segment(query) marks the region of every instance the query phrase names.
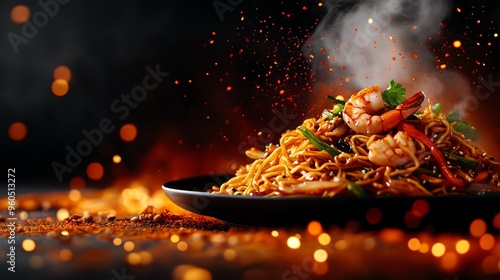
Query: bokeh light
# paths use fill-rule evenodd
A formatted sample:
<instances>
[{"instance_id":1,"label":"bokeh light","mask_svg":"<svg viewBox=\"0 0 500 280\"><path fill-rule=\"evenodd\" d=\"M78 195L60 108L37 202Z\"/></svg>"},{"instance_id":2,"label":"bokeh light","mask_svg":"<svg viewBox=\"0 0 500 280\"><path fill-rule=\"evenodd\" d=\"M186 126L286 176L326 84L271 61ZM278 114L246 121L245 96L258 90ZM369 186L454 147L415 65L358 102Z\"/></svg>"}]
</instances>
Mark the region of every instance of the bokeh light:
<instances>
[{"instance_id":1,"label":"bokeh light","mask_svg":"<svg viewBox=\"0 0 500 280\"><path fill-rule=\"evenodd\" d=\"M53 82L51 87L52 91L53 94L57 96L62 96L66 95L69 89L69 86L67 81L62 79L58 79Z\"/></svg>"},{"instance_id":2,"label":"bokeh light","mask_svg":"<svg viewBox=\"0 0 500 280\"><path fill-rule=\"evenodd\" d=\"M457 267L458 261L458 256L453 252L448 252L444 254L441 260L441 266L446 270L453 270Z\"/></svg>"},{"instance_id":3,"label":"bokeh light","mask_svg":"<svg viewBox=\"0 0 500 280\"><path fill-rule=\"evenodd\" d=\"M456 244L456 251L460 254L464 254L468 252L470 247L470 243L467 240L463 239L461 240L459 240Z\"/></svg>"},{"instance_id":4,"label":"bokeh light","mask_svg":"<svg viewBox=\"0 0 500 280\"><path fill-rule=\"evenodd\" d=\"M479 246L480 244L481 249L486 250L490 250L494 247L495 243L495 239L493 235L489 234L485 234L483 235L482 235L479 241Z\"/></svg>"},{"instance_id":5,"label":"bokeh light","mask_svg":"<svg viewBox=\"0 0 500 280\"><path fill-rule=\"evenodd\" d=\"M10 14L11 19L14 23L21 24L26 23L29 19L31 15L31 11L30 10L27 6L23 5L18 5L14 7L13 7Z\"/></svg>"},{"instance_id":6,"label":"bokeh light","mask_svg":"<svg viewBox=\"0 0 500 280\"><path fill-rule=\"evenodd\" d=\"M71 179L69 184L71 188L85 188L86 184L85 180L81 177L80 176L76 176Z\"/></svg>"},{"instance_id":7,"label":"bokeh light","mask_svg":"<svg viewBox=\"0 0 500 280\"><path fill-rule=\"evenodd\" d=\"M479 237L483 235L486 231L487 227L486 223L481 219L477 219L473 221L472 221L470 225L470 234L475 237Z\"/></svg>"},{"instance_id":8,"label":"bokeh light","mask_svg":"<svg viewBox=\"0 0 500 280\"><path fill-rule=\"evenodd\" d=\"M287 246L292 249L296 249L300 248L301 243L299 239L297 237L293 236L292 236L287 239Z\"/></svg>"},{"instance_id":9,"label":"bokeh light","mask_svg":"<svg viewBox=\"0 0 500 280\"><path fill-rule=\"evenodd\" d=\"M64 249L62 249L59 253L59 259L64 262L67 262L71 260L73 256L73 254L71 250L66 248Z\"/></svg>"},{"instance_id":10,"label":"bokeh light","mask_svg":"<svg viewBox=\"0 0 500 280\"><path fill-rule=\"evenodd\" d=\"M453 42L453 46L456 48L460 48L462 46L462 42L458 40L456 40Z\"/></svg>"},{"instance_id":11,"label":"bokeh light","mask_svg":"<svg viewBox=\"0 0 500 280\"><path fill-rule=\"evenodd\" d=\"M89 178L93 180L99 180L103 177L104 173L104 169L102 165L100 163L96 162L93 162L89 164L86 171Z\"/></svg>"},{"instance_id":12,"label":"bokeh light","mask_svg":"<svg viewBox=\"0 0 500 280\"><path fill-rule=\"evenodd\" d=\"M136 138L137 134L137 129L135 125L133 124L126 124L122 126L119 133L122 140L126 142L130 142L134 140Z\"/></svg>"},{"instance_id":13,"label":"bokeh light","mask_svg":"<svg viewBox=\"0 0 500 280\"><path fill-rule=\"evenodd\" d=\"M323 231L322 226L318 221L312 221L308 224L307 229L308 233L313 236L317 236L318 235Z\"/></svg>"},{"instance_id":14,"label":"bokeh light","mask_svg":"<svg viewBox=\"0 0 500 280\"><path fill-rule=\"evenodd\" d=\"M121 156L117 155L114 155L112 159L113 162L117 164L121 162L122 160Z\"/></svg>"},{"instance_id":15,"label":"bokeh light","mask_svg":"<svg viewBox=\"0 0 500 280\"><path fill-rule=\"evenodd\" d=\"M413 251L415 251L419 250L420 246L421 245L419 240L416 238L411 238L408 242L408 248Z\"/></svg>"},{"instance_id":16,"label":"bokeh light","mask_svg":"<svg viewBox=\"0 0 500 280\"><path fill-rule=\"evenodd\" d=\"M371 208L367 210L366 215L366 219L369 224L378 224L382 219L382 213L380 209L376 208Z\"/></svg>"},{"instance_id":17,"label":"bokeh light","mask_svg":"<svg viewBox=\"0 0 500 280\"><path fill-rule=\"evenodd\" d=\"M53 73L54 80L62 79L68 82L71 80L71 71L67 66L61 65L56 68Z\"/></svg>"},{"instance_id":18,"label":"bokeh light","mask_svg":"<svg viewBox=\"0 0 500 280\"><path fill-rule=\"evenodd\" d=\"M135 245L132 241L128 241L124 243L123 246L124 249L129 252L133 251L135 247Z\"/></svg>"},{"instance_id":19,"label":"bokeh light","mask_svg":"<svg viewBox=\"0 0 500 280\"><path fill-rule=\"evenodd\" d=\"M323 233L318 236L318 241L321 245L325 246L329 244L330 244L331 240L330 234L329 236L327 233Z\"/></svg>"},{"instance_id":20,"label":"bokeh light","mask_svg":"<svg viewBox=\"0 0 500 280\"><path fill-rule=\"evenodd\" d=\"M22 248L27 252L31 252L35 250L36 246L35 242L31 239L24 239L22 243Z\"/></svg>"},{"instance_id":21,"label":"bokeh light","mask_svg":"<svg viewBox=\"0 0 500 280\"><path fill-rule=\"evenodd\" d=\"M328 253L323 249L319 249L315 251L313 255L315 261L318 262L324 262L326 261L328 257Z\"/></svg>"},{"instance_id":22,"label":"bokeh light","mask_svg":"<svg viewBox=\"0 0 500 280\"><path fill-rule=\"evenodd\" d=\"M431 249L431 253L436 257L440 257L443 256L446 251L445 245L443 243L439 243L439 242L433 245Z\"/></svg>"},{"instance_id":23,"label":"bokeh light","mask_svg":"<svg viewBox=\"0 0 500 280\"><path fill-rule=\"evenodd\" d=\"M14 141L21 141L26 138L27 132L27 128L25 124L21 122L14 122L9 126L8 133L9 137Z\"/></svg>"}]
</instances>

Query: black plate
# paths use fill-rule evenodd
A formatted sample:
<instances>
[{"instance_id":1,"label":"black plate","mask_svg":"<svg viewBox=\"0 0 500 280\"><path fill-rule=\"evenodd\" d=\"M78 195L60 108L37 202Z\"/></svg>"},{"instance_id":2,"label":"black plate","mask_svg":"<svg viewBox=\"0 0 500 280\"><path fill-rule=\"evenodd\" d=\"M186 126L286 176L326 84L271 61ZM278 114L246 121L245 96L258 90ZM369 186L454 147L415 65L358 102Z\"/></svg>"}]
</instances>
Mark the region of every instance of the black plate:
<instances>
[{"instance_id":1,"label":"black plate","mask_svg":"<svg viewBox=\"0 0 500 280\"><path fill-rule=\"evenodd\" d=\"M168 182L163 185L163 189L168 197L177 205L191 212L216 218L233 224L274 227L291 226L303 226L313 220L319 221L324 225L337 225L343 227L347 225L355 225L365 230L376 229L383 227L395 227L409 230L468 231L470 223L475 219L480 218L490 225L494 216L500 212L500 195L496 193L488 193L484 195L458 195L435 197L382 197L372 198L342 197L327 198L306 196L290 197L267 197L235 196L206 193L212 186L221 184L232 177L229 173L216 175L192 178ZM429 206L429 212L415 222L408 224L405 220L405 216L416 217L410 214L413 203L417 200L425 200ZM367 211L374 208L379 209L382 214L381 220L375 224L367 223Z\"/></svg>"}]
</instances>

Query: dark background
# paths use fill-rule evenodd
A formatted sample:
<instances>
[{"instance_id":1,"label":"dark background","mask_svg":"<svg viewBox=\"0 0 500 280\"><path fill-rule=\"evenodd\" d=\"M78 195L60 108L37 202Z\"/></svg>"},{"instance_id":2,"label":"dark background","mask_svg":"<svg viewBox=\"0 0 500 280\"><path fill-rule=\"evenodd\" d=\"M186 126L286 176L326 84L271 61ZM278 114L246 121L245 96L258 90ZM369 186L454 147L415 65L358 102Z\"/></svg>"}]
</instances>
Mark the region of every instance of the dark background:
<instances>
[{"instance_id":1,"label":"dark background","mask_svg":"<svg viewBox=\"0 0 500 280\"><path fill-rule=\"evenodd\" d=\"M7 36L10 31L20 35L22 26L10 21L10 10L16 5L23 4L30 7L32 15L41 9L36 1L1 1L0 6L0 146L2 169L16 168L18 185L39 184L59 188L68 188L70 179L77 175L83 177L89 186L109 186L122 178L151 177L148 187L157 187L157 183L177 178L226 171L231 163L244 163L244 157L238 150L238 145L256 135L275 116L271 109L287 110L297 116L287 126L292 129L305 118L319 114L324 104L314 104L320 94L314 90L317 82L309 63L309 58L302 55L302 46L327 10L315 1L301 1L294 3L244 0L219 16L212 1L74 1L59 6L59 12L15 53ZM498 70L498 39L477 35L498 29L500 22L493 22L500 14L498 1L482 1L471 4L466 1L454 1L453 5L461 7L462 13L452 13L445 21L446 31L439 42L429 46L439 55L457 50L440 46L458 39L470 43L462 56L447 62L449 66L457 68L470 79L471 87L477 83L476 75L493 75L493 81L500 81ZM64 174L61 183L50 165L55 161L65 164L66 146L74 147L85 138L81 130L97 129L102 118L110 118L116 127L71 173ZM110 109L110 104L124 93L128 95L134 86L141 84L148 65L153 68L157 65L170 75L121 121ZM490 99L480 102L481 121L475 123L487 138L492 139L498 135L493 120L498 120L498 91L494 91ZM53 70L60 65L67 65L72 71L69 93L62 97L56 97L50 92ZM7 134L8 126L17 120L27 125L28 135L22 142L11 141ZM138 136L132 143L122 142L118 133L120 126L131 122L138 127ZM88 180L85 173L86 166L95 160L104 166L104 179L97 181ZM111 159L116 153L123 158L120 164L113 164ZM267 135L267 141L277 141L279 135ZM490 147L494 156L500 156L498 147ZM476 60L487 61L486 66L478 66ZM486 42L494 44L487 49ZM481 18L481 24L474 24Z\"/></svg>"}]
</instances>

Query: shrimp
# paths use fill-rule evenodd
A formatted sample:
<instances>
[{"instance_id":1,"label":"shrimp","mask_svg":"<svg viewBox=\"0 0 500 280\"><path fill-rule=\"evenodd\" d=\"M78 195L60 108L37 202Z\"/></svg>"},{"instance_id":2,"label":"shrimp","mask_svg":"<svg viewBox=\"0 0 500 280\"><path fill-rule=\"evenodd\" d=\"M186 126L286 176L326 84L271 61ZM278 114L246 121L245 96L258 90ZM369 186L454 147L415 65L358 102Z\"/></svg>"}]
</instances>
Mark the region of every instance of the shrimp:
<instances>
[{"instance_id":1,"label":"shrimp","mask_svg":"<svg viewBox=\"0 0 500 280\"><path fill-rule=\"evenodd\" d=\"M425 96L421 91L417 93L400 104L393 110L384 112L386 108L380 90L380 86L375 85L364 89L352 95L345 105L343 113L343 118L350 128L357 133L368 134L368 135L381 133L395 127L401 122L416 112L420 108Z\"/></svg>"},{"instance_id":2,"label":"shrimp","mask_svg":"<svg viewBox=\"0 0 500 280\"><path fill-rule=\"evenodd\" d=\"M404 150L414 153L416 149L415 145L411 137L403 131L399 131L393 137L389 134L384 138L374 141L368 146L369 153L368 154L368 159L373 163L380 166L390 166L396 168L396 167L404 165L412 160L411 156Z\"/></svg>"}]
</instances>

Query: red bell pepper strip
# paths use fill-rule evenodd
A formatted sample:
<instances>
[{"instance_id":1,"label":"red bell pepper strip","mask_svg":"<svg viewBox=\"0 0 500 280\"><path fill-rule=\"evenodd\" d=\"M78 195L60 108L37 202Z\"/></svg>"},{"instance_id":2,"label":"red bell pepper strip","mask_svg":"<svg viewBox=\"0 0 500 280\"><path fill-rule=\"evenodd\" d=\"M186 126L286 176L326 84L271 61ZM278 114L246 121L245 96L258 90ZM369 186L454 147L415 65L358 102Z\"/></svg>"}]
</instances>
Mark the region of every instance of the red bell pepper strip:
<instances>
[{"instance_id":1,"label":"red bell pepper strip","mask_svg":"<svg viewBox=\"0 0 500 280\"><path fill-rule=\"evenodd\" d=\"M428 136L423 133L419 131L411 124L406 122L402 122L399 126L399 130L401 130L423 143L423 144L429 148L432 154L436 160L439 166L441 171L446 178L454 185L460 187L464 187L465 183L457 178L453 174L448 167L446 160L435 144Z\"/></svg>"}]
</instances>

